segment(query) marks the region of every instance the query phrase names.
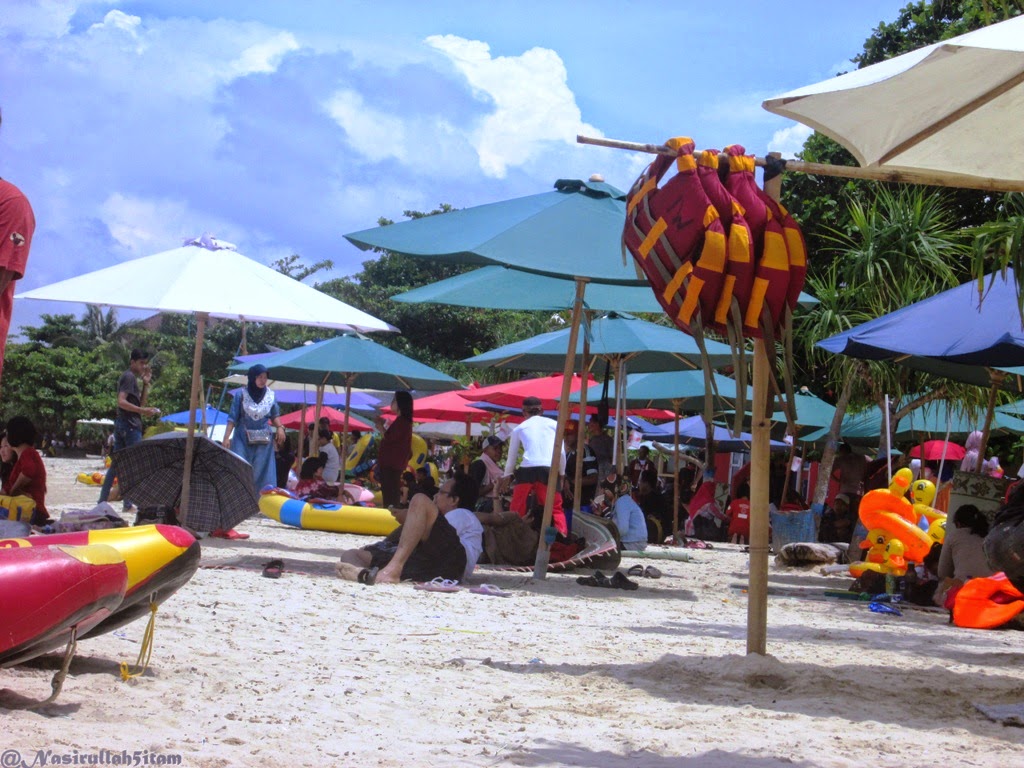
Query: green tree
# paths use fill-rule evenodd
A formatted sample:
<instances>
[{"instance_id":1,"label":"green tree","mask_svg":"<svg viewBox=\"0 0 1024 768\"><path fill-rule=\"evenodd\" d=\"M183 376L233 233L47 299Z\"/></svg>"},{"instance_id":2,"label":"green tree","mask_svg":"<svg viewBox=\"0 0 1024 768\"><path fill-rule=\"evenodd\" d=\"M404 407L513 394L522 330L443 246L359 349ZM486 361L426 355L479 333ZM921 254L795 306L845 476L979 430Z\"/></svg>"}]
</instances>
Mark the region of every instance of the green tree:
<instances>
[{"instance_id":1,"label":"green tree","mask_svg":"<svg viewBox=\"0 0 1024 768\"><path fill-rule=\"evenodd\" d=\"M99 360L95 353L72 346L45 347L34 344L9 345L5 359L3 385L3 413L5 421L15 415L25 415L32 419L40 431L61 434L70 429L78 419L97 417L111 412L111 394L117 374L111 379L111 367Z\"/></svg>"},{"instance_id":2,"label":"green tree","mask_svg":"<svg viewBox=\"0 0 1024 768\"><path fill-rule=\"evenodd\" d=\"M802 340L811 379L838 392L836 411L822 463L814 501L823 502L841 421L849 404L862 409L870 404L882 407L887 393L897 405L891 415L891 429L894 434L900 418L929 400L945 395L948 386L903 367L885 363L869 363L827 353L815 346L818 341L958 284L966 268L965 259L969 246L964 233L952 226L953 216L943 197L919 188L904 188L895 192L880 186L870 204L852 201L848 215L853 224L850 233L834 231L829 238L835 258L823 274L810 276L808 285L821 302L799 318L796 337ZM977 396L977 388L961 388L963 397ZM891 444L891 437L884 437L880 445Z\"/></svg>"}]
</instances>

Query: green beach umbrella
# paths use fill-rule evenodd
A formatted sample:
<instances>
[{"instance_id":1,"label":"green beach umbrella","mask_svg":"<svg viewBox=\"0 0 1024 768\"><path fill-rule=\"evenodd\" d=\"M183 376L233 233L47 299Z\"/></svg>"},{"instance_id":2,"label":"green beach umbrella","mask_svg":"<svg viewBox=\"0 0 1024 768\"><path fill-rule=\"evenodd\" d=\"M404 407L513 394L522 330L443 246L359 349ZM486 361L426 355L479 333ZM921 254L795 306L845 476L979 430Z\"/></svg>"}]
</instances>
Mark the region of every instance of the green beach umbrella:
<instances>
[{"instance_id":1,"label":"green beach umbrella","mask_svg":"<svg viewBox=\"0 0 1024 768\"><path fill-rule=\"evenodd\" d=\"M391 389L445 390L462 389L461 384L454 378L359 335L346 334L330 339L261 357L260 362L268 369L268 378L316 385L318 391L317 404L321 403L323 387L332 385L345 387L345 436L346 440L352 387L386 390ZM228 368L231 373L245 373L249 368L251 363L240 363Z\"/></svg>"},{"instance_id":2,"label":"green beach umbrella","mask_svg":"<svg viewBox=\"0 0 1024 768\"><path fill-rule=\"evenodd\" d=\"M607 359L619 364L626 364L633 373L671 370L695 370L700 368L700 350L692 337L674 328L644 321L623 313L612 313L593 320L589 329L589 346L592 357ZM503 368L532 371L561 371L564 365L570 329L546 333L506 345L462 361L470 366ZM716 368L730 365L734 362L729 346L710 340L705 341L711 367ZM584 338L578 338L575 353L582 356Z\"/></svg>"},{"instance_id":3,"label":"green beach umbrella","mask_svg":"<svg viewBox=\"0 0 1024 768\"><path fill-rule=\"evenodd\" d=\"M378 248L411 256L429 257L458 263L508 265L528 272L620 284L644 285L646 280L638 276L631 263L624 263L621 252L621 234L625 219L625 193L610 184L593 179L588 181L563 179L555 182L553 191L387 225L344 235L346 239L362 249Z\"/></svg>"},{"instance_id":4,"label":"green beach umbrella","mask_svg":"<svg viewBox=\"0 0 1024 768\"><path fill-rule=\"evenodd\" d=\"M703 410L705 401L706 383L702 370L637 373L628 373L625 391L625 404L630 408L654 408L671 410L677 408L679 412L689 412ZM736 397L735 380L717 373L712 373L720 399L730 400ZM586 394L588 403L601 398L602 386L591 386ZM580 402L580 393L570 395L570 402ZM613 379L608 388L617 387Z\"/></svg>"},{"instance_id":5,"label":"green beach umbrella","mask_svg":"<svg viewBox=\"0 0 1024 768\"><path fill-rule=\"evenodd\" d=\"M392 300L403 303L431 303L487 309L503 309L555 311L572 307L575 291L575 281L569 278L538 274L507 266L490 265L392 296ZM588 286L586 293L586 304L589 309L600 311L638 312L662 314L663 310L657 301L649 285L613 285L605 283L594 283ZM813 306L818 300L802 291L798 304L805 307Z\"/></svg>"}]
</instances>

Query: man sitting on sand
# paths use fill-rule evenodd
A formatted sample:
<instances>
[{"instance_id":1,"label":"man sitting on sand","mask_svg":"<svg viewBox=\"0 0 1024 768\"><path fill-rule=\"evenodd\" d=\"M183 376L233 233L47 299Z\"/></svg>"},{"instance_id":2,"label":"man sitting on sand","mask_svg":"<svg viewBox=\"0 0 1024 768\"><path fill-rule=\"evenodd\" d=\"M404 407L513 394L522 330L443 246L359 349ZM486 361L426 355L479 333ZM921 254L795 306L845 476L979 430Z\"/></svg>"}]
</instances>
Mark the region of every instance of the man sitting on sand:
<instances>
[{"instance_id":1,"label":"man sitting on sand","mask_svg":"<svg viewBox=\"0 0 1024 768\"><path fill-rule=\"evenodd\" d=\"M426 582L439 578L457 581L463 578L467 562L466 552L455 529L429 497L419 493L413 496L407 508L393 506L391 512L401 525L381 542L360 549L344 550L335 569L341 578L366 584L383 583L397 583L403 580Z\"/></svg>"}]
</instances>

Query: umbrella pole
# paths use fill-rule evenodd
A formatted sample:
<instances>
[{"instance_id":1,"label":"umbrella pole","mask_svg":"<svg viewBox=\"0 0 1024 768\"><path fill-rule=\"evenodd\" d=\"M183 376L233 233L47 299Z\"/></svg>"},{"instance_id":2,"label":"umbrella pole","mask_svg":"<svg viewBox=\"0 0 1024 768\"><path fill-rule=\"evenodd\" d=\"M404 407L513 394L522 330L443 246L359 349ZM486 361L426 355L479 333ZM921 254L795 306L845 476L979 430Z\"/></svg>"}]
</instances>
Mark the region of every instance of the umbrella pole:
<instances>
[{"instance_id":1,"label":"umbrella pole","mask_svg":"<svg viewBox=\"0 0 1024 768\"><path fill-rule=\"evenodd\" d=\"M298 456L297 460L300 470L305 458L306 424L307 407L305 384L303 386L303 399L301 408L299 437L298 442Z\"/></svg>"},{"instance_id":2,"label":"umbrella pole","mask_svg":"<svg viewBox=\"0 0 1024 768\"><path fill-rule=\"evenodd\" d=\"M188 426L186 443L180 501L177 516L179 525L185 527L187 519L190 493L191 467L195 448L194 444L196 421L195 416L199 395L201 376L200 371L205 330L208 313L201 312L196 314L197 326L194 350Z\"/></svg>"},{"instance_id":3,"label":"umbrella pole","mask_svg":"<svg viewBox=\"0 0 1024 768\"><path fill-rule=\"evenodd\" d=\"M982 433L982 439L980 447L975 471L979 473L982 471L982 467L985 457L991 426L994 416L994 411L998 389L1002 384L1006 374L1004 372L989 369L991 383L989 394L988 405Z\"/></svg>"},{"instance_id":4,"label":"umbrella pole","mask_svg":"<svg viewBox=\"0 0 1024 768\"><path fill-rule=\"evenodd\" d=\"M569 407L569 399L575 362L575 355L582 313L582 308L587 278L575 277L576 291L573 306L568 346L563 373L562 391L559 402L558 417L550 471L547 484L544 508L533 575L535 579L545 579L550 553L550 546L546 539L546 533L551 524L556 489L560 475L564 436Z\"/></svg>"},{"instance_id":5,"label":"umbrella pole","mask_svg":"<svg viewBox=\"0 0 1024 768\"><path fill-rule=\"evenodd\" d=\"M679 449L679 430L680 404L679 400L673 400L674 423L673 482L673 515L672 538L673 543L675 543L679 525L680 498L681 494L680 482Z\"/></svg>"},{"instance_id":6,"label":"umbrella pole","mask_svg":"<svg viewBox=\"0 0 1024 768\"><path fill-rule=\"evenodd\" d=\"M350 404L352 384L352 376L348 375L345 381L345 414L343 426L342 449L343 458L342 459L342 472L341 483L344 484L347 479L347 473L345 467L347 461L348 449L348 429L350 414Z\"/></svg>"},{"instance_id":7,"label":"umbrella pole","mask_svg":"<svg viewBox=\"0 0 1024 768\"><path fill-rule=\"evenodd\" d=\"M583 346L583 356L581 378L579 417L575 450L576 454L573 483L574 496L573 505L574 517L580 511L581 505L582 483L585 448L585 437L587 405L587 396L589 385L589 371L591 362L590 355L589 340L585 334Z\"/></svg>"},{"instance_id":8,"label":"umbrella pole","mask_svg":"<svg viewBox=\"0 0 1024 768\"><path fill-rule=\"evenodd\" d=\"M317 386L314 414L313 429L312 438L310 442L310 456L314 457L319 456L319 446L318 442L319 428L319 422L323 400L325 385L326 384L322 383Z\"/></svg>"}]
</instances>

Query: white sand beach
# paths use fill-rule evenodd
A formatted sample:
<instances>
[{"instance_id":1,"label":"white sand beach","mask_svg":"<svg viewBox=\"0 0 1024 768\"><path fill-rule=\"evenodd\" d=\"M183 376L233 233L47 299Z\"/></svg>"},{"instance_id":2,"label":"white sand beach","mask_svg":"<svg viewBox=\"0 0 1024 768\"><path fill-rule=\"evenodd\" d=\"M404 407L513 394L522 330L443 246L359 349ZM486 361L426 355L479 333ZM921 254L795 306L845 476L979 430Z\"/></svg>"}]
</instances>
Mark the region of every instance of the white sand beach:
<instances>
[{"instance_id":1,"label":"white sand beach","mask_svg":"<svg viewBox=\"0 0 1024 768\"><path fill-rule=\"evenodd\" d=\"M693 562L643 559L664 571L663 579L641 579L638 592L581 587L574 574L553 574L539 583L526 574L478 570L475 581L493 583L513 593L510 598L417 591L410 585L368 587L338 580L332 573L337 550L371 542L369 538L298 530L256 517L238 527L253 536L247 541L204 540L202 566L191 581L160 608L150 668L143 677L122 683L117 665L135 661L145 624L140 620L110 635L81 642L59 699L40 711L4 711L1 765L40 765L37 752L86 763L105 750L108 764L125 753L153 766L169 758L184 766L596 766L617 768L827 766L1024 765L1024 730L991 722L973 706L1024 703L1024 632L974 631L952 627L943 613L907 609L902 617L871 613L865 603L824 598L823 589L844 589L850 578L770 566L768 657L745 657L747 556L734 547L693 553ZM97 461L47 459L52 509L91 506L99 489L73 484L76 473L97 468ZM34 698L46 697L60 657L53 654L0 673L0 687ZM282 557L286 571L278 581L261 577L261 562Z\"/></svg>"}]
</instances>

